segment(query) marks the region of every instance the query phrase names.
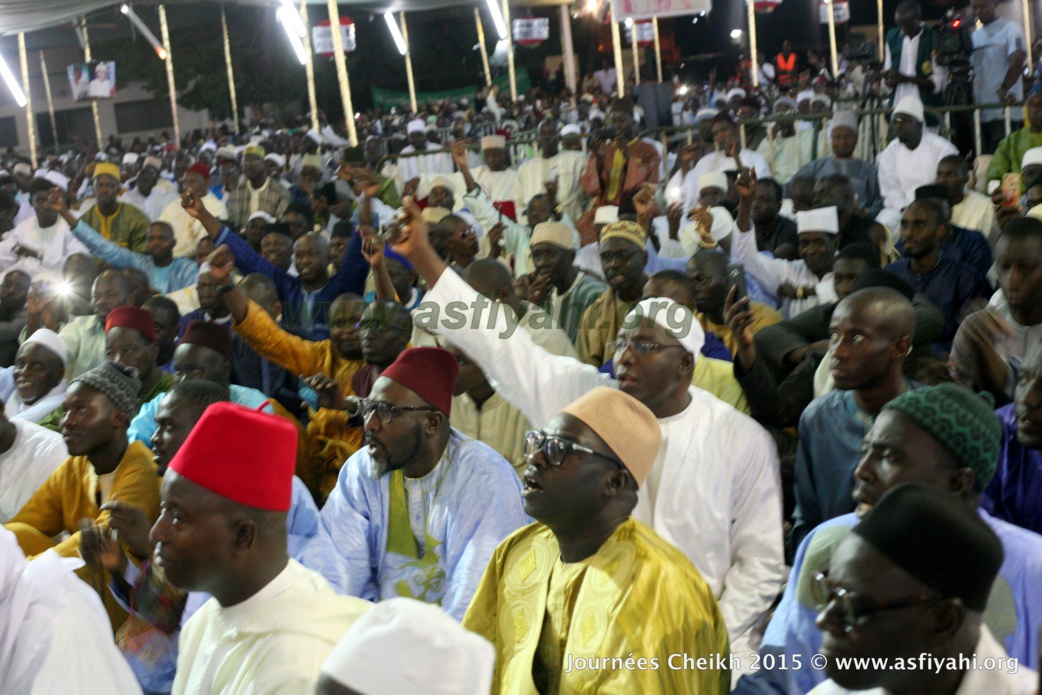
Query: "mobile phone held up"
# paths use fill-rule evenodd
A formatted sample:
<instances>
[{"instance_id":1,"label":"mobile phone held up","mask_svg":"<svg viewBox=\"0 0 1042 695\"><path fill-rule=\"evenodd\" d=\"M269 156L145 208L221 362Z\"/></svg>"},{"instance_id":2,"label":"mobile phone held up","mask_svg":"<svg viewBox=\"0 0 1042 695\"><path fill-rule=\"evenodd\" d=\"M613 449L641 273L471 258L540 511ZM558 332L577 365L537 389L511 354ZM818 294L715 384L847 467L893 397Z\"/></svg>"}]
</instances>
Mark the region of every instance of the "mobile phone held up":
<instances>
[{"instance_id":1,"label":"mobile phone held up","mask_svg":"<svg viewBox=\"0 0 1042 695\"><path fill-rule=\"evenodd\" d=\"M748 297L748 291L746 277L744 271L744 266L741 264L730 264L726 267L728 286L728 295L730 295L732 286L737 288L733 302L735 303L744 298Z\"/></svg>"}]
</instances>

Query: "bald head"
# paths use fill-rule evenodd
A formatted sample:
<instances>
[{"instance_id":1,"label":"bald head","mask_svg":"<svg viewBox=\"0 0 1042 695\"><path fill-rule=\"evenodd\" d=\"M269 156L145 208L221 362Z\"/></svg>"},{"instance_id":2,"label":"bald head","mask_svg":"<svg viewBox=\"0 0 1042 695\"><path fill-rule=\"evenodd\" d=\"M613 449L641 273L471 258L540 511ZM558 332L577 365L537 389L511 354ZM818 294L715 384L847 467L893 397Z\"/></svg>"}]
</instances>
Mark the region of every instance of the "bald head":
<instances>
[{"instance_id":1,"label":"bald head","mask_svg":"<svg viewBox=\"0 0 1042 695\"><path fill-rule=\"evenodd\" d=\"M851 293L841 302L849 313L861 315L879 324L886 335L892 339L898 339L902 337L911 337L915 331L915 316L912 304L904 295L889 287L871 287Z\"/></svg>"},{"instance_id":2,"label":"bald head","mask_svg":"<svg viewBox=\"0 0 1042 695\"><path fill-rule=\"evenodd\" d=\"M462 273L463 279L476 291L490 298L497 299L501 298L504 293L513 293L513 281L509 269L501 263L492 259L479 259L470 264Z\"/></svg>"},{"instance_id":3,"label":"bald head","mask_svg":"<svg viewBox=\"0 0 1042 695\"><path fill-rule=\"evenodd\" d=\"M241 281L240 286L252 300L262 307L264 311L274 318L281 314L281 304L276 285L272 279L260 273L253 273L248 275Z\"/></svg>"}]
</instances>

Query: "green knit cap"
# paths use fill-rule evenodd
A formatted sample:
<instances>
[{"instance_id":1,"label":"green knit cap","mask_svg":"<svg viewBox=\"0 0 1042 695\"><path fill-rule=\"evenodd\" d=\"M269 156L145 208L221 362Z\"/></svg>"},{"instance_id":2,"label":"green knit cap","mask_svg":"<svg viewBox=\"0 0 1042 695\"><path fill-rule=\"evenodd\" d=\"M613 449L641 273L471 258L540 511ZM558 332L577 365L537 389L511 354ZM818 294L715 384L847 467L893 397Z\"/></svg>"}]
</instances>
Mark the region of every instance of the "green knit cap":
<instances>
[{"instance_id":1,"label":"green knit cap","mask_svg":"<svg viewBox=\"0 0 1042 695\"><path fill-rule=\"evenodd\" d=\"M978 395L958 385L947 383L939 385L910 390L889 402L883 409L896 411L909 418L949 449L960 463L974 471L978 491L987 486L995 471L1001 443L1002 428L994 412L994 401L990 394L984 393Z\"/></svg>"}]
</instances>

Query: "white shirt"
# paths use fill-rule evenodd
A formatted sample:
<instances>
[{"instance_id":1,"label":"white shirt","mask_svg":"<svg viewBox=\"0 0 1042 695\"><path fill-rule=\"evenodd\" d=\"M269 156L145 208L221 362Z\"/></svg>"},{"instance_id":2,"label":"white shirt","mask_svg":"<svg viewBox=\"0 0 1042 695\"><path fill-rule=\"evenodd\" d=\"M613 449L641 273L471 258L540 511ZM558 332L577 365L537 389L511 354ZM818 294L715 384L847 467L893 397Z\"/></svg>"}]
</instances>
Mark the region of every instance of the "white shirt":
<instances>
[{"instance_id":1,"label":"white shirt","mask_svg":"<svg viewBox=\"0 0 1042 695\"><path fill-rule=\"evenodd\" d=\"M669 183L670 188L682 182L684 209L689 209L696 205L699 197L697 182L702 175L713 172L722 172L739 169L738 164L734 158L728 157L722 152L717 151L705 155L696 163L695 167L684 176L681 170L677 172ZM739 152L741 162L744 166L753 168L758 178L770 178L772 174L770 166L761 154L752 150L744 149Z\"/></svg>"},{"instance_id":2,"label":"white shirt","mask_svg":"<svg viewBox=\"0 0 1042 695\"><path fill-rule=\"evenodd\" d=\"M716 593L732 642L732 651L750 652L749 638L752 625L768 609L780 587L784 568L781 517L781 490L777 452L769 435L753 420L700 389L690 387L691 405L675 417L659 419L664 441L652 473L656 481L641 487L634 516L651 524L655 531L686 553ZM494 327L473 320L473 307L478 294L453 272L445 272L426 296L426 302L438 305L443 316L447 306L459 307L467 320L439 324L438 332L473 359L501 395L516 406L537 427L543 427L568 404L597 386L617 387L617 383L607 375L572 358L555 356L536 346L526 332L518 332L509 340L500 339L509 322L501 312Z\"/></svg>"},{"instance_id":3,"label":"white shirt","mask_svg":"<svg viewBox=\"0 0 1042 695\"><path fill-rule=\"evenodd\" d=\"M522 188L516 171L509 168L502 171L494 171L485 166L478 166L471 172L476 184L485 192L489 200L495 203L506 202L514 202L516 211L516 220L521 221L521 215L527 207L527 201L522 201Z\"/></svg>"},{"instance_id":4,"label":"white shirt","mask_svg":"<svg viewBox=\"0 0 1042 695\"><path fill-rule=\"evenodd\" d=\"M18 512L46 480L68 457L68 451L61 435L36 424L22 420L12 420L17 432L14 441L8 450L0 455L0 523L5 523Z\"/></svg>"},{"instance_id":5,"label":"white shirt","mask_svg":"<svg viewBox=\"0 0 1042 695\"><path fill-rule=\"evenodd\" d=\"M436 153L421 155L413 157L402 157L398 159L398 170L396 174L396 182L399 190L403 190L405 183L424 174L451 174L454 170L450 153L446 152L436 152ZM410 154L417 152L412 145L408 145L401 150L402 155ZM384 175L390 175L386 171Z\"/></svg>"},{"instance_id":6,"label":"white shirt","mask_svg":"<svg viewBox=\"0 0 1042 695\"><path fill-rule=\"evenodd\" d=\"M998 231L994 205L989 197L976 191L966 190L962 201L956 205L952 206L952 224L966 229L978 231L991 240Z\"/></svg>"},{"instance_id":7,"label":"white shirt","mask_svg":"<svg viewBox=\"0 0 1042 695\"><path fill-rule=\"evenodd\" d=\"M175 198L165 208L159 219L170 224L174 232L176 243L173 252L174 257L193 256L200 241L207 237L207 233L200 222L187 213L182 206L179 198ZM202 200L205 208L215 217L220 220L224 220L228 218L227 206L209 191Z\"/></svg>"},{"instance_id":8,"label":"white shirt","mask_svg":"<svg viewBox=\"0 0 1042 695\"><path fill-rule=\"evenodd\" d=\"M999 101L997 90L1005 79L1009 66L1009 59L1017 50L1025 50L1025 40L1023 31L1019 24L1004 17L998 17L991 24L979 26L972 34L973 51L971 57L974 72L973 87L975 102L981 104L995 103ZM981 111L981 121L986 122L1004 119L1004 109L986 109ZM1016 82L1008 92L1015 103L1023 101L1023 80L1018 76ZM1013 108L1010 115L1015 122L1021 120L1020 108Z\"/></svg>"},{"instance_id":9,"label":"white shirt","mask_svg":"<svg viewBox=\"0 0 1042 695\"><path fill-rule=\"evenodd\" d=\"M769 258L760 254L757 248L754 231L741 232L735 223L731 237L731 256L733 261L744 265L745 272L763 286L766 291L776 293L779 286L786 283L795 287L802 286L815 286L815 294L799 299L785 298L781 306L784 318L789 318L821 304L826 304L838 301L831 270L820 278L811 271L803 260L788 260Z\"/></svg>"},{"instance_id":10,"label":"white shirt","mask_svg":"<svg viewBox=\"0 0 1042 695\"><path fill-rule=\"evenodd\" d=\"M6 233L0 243L0 270L8 271L14 268L24 271L35 280L46 279L60 281L64 265L69 256L76 254L91 255L87 247L73 236L67 223L60 216L51 227L41 227L35 215L30 219L25 221ZM19 245L42 253L42 259L19 256L14 253L15 247Z\"/></svg>"},{"instance_id":11,"label":"white shirt","mask_svg":"<svg viewBox=\"0 0 1042 695\"><path fill-rule=\"evenodd\" d=\"M986 670L982 668L967 670L954 695L1033 695L1037 682L1037 674L1021 663L1014 673L1008 673L1009 667ZM994 638L987 627L982 625L980 637L972 656L979 663L983 663L989 658L994 664L999 659L1009 658L1001 645ZM882 688L852 691L843 688L830 679L820 684L810 691L810 695L846 695L856 693L860 695L885 695L886 691Z\"/></svg>"},{"instance_id":12,"label":"white shirt","mask_svg":"<svg viewBox=\"0 0 1042 695\"><path fill-rule=\"evenodd\" d=\"M174 695L311 695L314 691L321 665L333 647L348 629L372 604L352 597L337 596L322 577L291 559L284 570L258 592L241 603L225 608L212 597L186 623L180 635L177 673L173 687Z\"/></svg>"},{"instance_id":13,"label":"white shirt","mask_svg":"<svg viewBox=\"0 0 1042 695\"><path fill-rule=\"evenodd\" d=\"M143 211L150 221L158 221L169 204L180 198L177 190L165 182L160 181L152 190L148 196L143 196L137 188L132 189L119 198L120 201L136 206Z\"/></svg>"},{"instance_id":14,"label":"white shirt","mask_svg":"<svg viewBox=\"0 0 1042 695\"><path fill-rule=\"evenodd\" d=\"M946 156L959 153L951 141L923 130L921 143L913 151L895 138L878 157L879 188L884 200L885 208L900 212L914 199L915 189L935 182L938 162Z\"/></svg>"},{"instance_id":15,"label":"white shirt","mask_svg":"<svg viewBox=\"0 0 1042 695\"><path fill-rule=\"evenodd\" d=\"M0 527L0 614L4 618L0 625L0 680L4 695L94 695L98 693L140 695L142 691L127 663L113 641L110 623L97 593L91 586L77 577L73 572L84 565L83 560L59 557L53 549L35 557L31 563L26 560L13 533Z\"/></svg>"},{"instance_id":16,"label":"white shirt","mask_svg":"<svg viewBox=\"0 0 1042 695\"><path fill-rule=\"evenodd\" d=\"M586 196L581 184L581 178L586 168L587 158L581 151L560 150L555 156L548 158L540 156L526 161L520 165L517 175L521 191L519 213L535 195L546 194L545 182L551 178L550 171L556 169L558 188L557 200L565 214L575 220L579 219L583 213Z\"/></svg>"}]
</instances>

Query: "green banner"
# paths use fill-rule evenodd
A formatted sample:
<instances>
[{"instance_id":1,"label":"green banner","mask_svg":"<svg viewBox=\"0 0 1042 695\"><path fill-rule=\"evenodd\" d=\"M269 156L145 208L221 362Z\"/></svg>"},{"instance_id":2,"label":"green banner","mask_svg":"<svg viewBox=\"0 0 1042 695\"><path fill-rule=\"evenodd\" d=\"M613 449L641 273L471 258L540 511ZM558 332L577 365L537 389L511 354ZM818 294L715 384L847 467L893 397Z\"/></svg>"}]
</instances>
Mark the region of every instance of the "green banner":
<instances>
[{"instance_id":1,"label":"green banner","mask_svg":"<svg viewBox=\"0 0 1042 695\"><path fill-rule=\"evenodd\" d=\"M473 101L476 90L473 86L449 90L425 92L416 92L417 105L421 105L441 100L458 101L463 98L467 98ZM410 100L408 92L395 91L376 87L371 88L374 106L384 108L397 107L405 109L410 108ZM518 95L527 94L531 88L530 78L527 68L522 66L516 70L516 80ZM510 94L509 75L503 75L493 79L493 85L498 87L500 93Z\"/></svg>"}]
</instances>

